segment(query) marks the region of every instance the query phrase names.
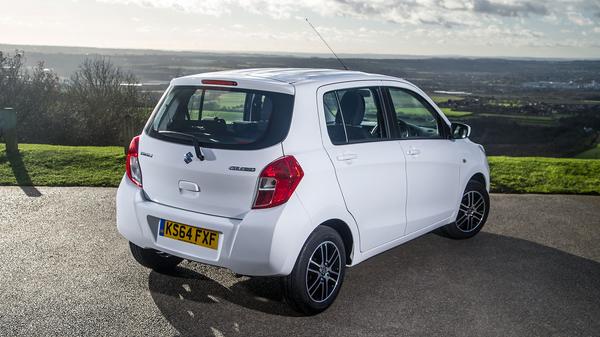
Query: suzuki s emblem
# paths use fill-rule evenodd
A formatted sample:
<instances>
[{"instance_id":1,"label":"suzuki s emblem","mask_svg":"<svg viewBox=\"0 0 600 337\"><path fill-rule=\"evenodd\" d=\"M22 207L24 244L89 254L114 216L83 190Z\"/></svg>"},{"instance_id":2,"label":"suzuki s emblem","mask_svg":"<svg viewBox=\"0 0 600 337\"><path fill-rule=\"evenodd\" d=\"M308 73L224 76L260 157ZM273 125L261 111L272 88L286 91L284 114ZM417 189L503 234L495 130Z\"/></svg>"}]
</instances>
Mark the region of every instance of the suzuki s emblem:
<instances>
[{"instance_id":1,"label":"suzuki s emblem","mask_svg":"<svg viewBox=\"0 0 600 337\"><path fill-rule=\"evenodd\" d=\"M190 152L186 153L186 154L184 158L184 162L187 164L190 164L188 163L192 162L193 158L193 154Z\"/></svg>"}]
</instances>

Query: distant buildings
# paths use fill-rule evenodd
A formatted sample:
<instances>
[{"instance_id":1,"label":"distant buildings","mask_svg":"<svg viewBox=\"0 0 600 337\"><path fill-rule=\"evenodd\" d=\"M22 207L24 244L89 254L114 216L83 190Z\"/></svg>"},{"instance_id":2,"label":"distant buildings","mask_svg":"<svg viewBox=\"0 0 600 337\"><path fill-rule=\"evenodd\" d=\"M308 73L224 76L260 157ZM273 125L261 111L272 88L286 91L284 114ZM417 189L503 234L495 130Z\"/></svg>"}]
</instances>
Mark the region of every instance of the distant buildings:
<instances>
[{"instance_id":1,"label":"distant buildings","mask_svg":"<svg viewBox=\"0 0 600 337\"><path fill-rule=\"evenodd\" d=\"M563 89L567 90L584 89L600 90L600 82L593 80L591 82L585 83L578 83L573 81L565 82L546 81L528 82L522 84L523 87L533 89Z\"/></svg>"},{"instance_id":2,"label":"distant buildings","mask_svg":"<svg viewBox=\"0 0 600 337\"><path fill-rule=\"evenodd\" d=\"M439 94L448 95L461 96L465 96L472 95L472 93L461 91L445 91L437 90L439 91L434 91L434 93Z\"/></svg>"}]
</instances>

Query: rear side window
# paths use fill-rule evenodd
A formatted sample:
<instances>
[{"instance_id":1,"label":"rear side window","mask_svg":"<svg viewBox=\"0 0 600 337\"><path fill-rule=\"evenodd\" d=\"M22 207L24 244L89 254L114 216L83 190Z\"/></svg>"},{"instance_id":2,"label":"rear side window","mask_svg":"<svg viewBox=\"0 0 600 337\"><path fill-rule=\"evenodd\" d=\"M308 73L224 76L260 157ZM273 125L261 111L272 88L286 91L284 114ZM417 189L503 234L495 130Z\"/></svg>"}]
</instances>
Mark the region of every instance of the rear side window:
<instances>
[{"instance_id":1,"label":"rear side window","mask_svg":"<svg viewBox=\"0 0 600 337\"><path fill-rule=\"evenodd\" d=\"M323 102L328 133L333 144L338 145L355 142L376 141L387 137L383 114L379 98L379 93L377 88L353 88L350 89L331 91L324 94L323 98Z\"/></svg>"},{"instance_id":2,"label":"rear side window","mask_svg":"<svg viewBox=\"0 0 600 337\"><path fill-rule=\"evenodd\" d=\"M219 88L208 88L189 86L178 86L172 88L159 107L150 125L148 133L152 136L166 140L188 144L190 140L164 135L159 132L168 131L190 134L196 137L202 147L236 149L258 149L274 145L282 141L289 131L293 106L294 96L280 93L241 89Z\"/></svg>"}]
</instances>

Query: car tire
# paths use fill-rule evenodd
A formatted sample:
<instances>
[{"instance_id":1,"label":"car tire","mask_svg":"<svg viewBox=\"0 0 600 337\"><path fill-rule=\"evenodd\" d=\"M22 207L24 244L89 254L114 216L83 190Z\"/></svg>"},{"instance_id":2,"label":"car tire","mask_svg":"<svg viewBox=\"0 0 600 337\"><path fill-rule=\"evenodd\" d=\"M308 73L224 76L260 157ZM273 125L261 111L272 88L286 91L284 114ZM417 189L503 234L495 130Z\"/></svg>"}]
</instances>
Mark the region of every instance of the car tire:
<instances>
[{"instance_id":1,"label":"car tire","mask_svg":"<svg viewBox=\"0 0 600 337\"><path fill-rule=\"evenodd\" d=\"M145 249L138 246L130 242L129 244L131 252L135 260L140 264L145 267L161 272L166 272L171 271L176 268L183 259L178 257L169 255L158 251L153 249Z\"/></svg>"},{"instance_id":2,"label":"car tire","mask_svg":"<svg viewBox=\"0 0 600 337\"><path fill-rule=\"evenodd\" d=\"M445 233L450 237L456 239L465 239L473 237L481 230L485 223L489 214L490 204L489 195L484 184L475 180L471 180L467 185L462 197L456 220L452 223L448 224L444 228Z\"/></svg>"},{"instance_id":3,"label":"car tire","mask_svg":"<svg viewBox=\"0 0 600 337\"><path fill-rule=\"evenodd\" d=\"M283 293L287 303L297 311L309 315L313 315L325 310L333 303L339 292L344 279L346 263L345 246L339 233L330 227L320 226L311 234L305 243L298 257L295 265L290 275L282 278Z\"/></svg>"}]
</instances>

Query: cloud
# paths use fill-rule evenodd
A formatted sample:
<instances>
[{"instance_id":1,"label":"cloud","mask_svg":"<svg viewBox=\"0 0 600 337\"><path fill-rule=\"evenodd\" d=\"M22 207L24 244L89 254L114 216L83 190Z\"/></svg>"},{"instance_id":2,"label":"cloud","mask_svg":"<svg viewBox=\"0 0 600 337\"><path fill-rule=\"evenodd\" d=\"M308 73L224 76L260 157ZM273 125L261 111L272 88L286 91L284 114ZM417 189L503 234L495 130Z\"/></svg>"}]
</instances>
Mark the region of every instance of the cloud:
<instances>
[{"instance_id":1,"label":"cloud","mask_svg":"<svg viewBox=\"0 0 600 337\"><path fill-rule=\"evenodd\" d=\"M398 2L394 3L374 2L370 3L366 1L346 0L334 0L333 2L338 4L346 8L350 12L356 14L369 16L372 15L381 15L382 13L383 7L388 7L388 10L395 11L399 8L401 9L405 9L409 7L417 7L418 3L415 1Z\"/></svg>"},{"instance_id":2,"label":"cloud","mask_svg":"<svg viewBox=\"0 0 600 337\"><path fill-rule=\"evenodd\" d=\"M539 19L550 25L558 25L567 22L580 26L595 26L600 16L600 5L597 0L546 0L542 2L535 0L301 0L134 0L95 0L116 4L123 4L193 13L219 17L228 15L241 10L247 13L259 16L266 16L273 19L286 19L316 15L325 19L335 17L345 17L380 23L388 22L405 26L409 25L416 26L423 25L444 28L453 28L464 29L505 22L511 18L518 18L523 22Z\"/></svg>"},{"instance_id":3,"label":"cloud","mask_svg":"<svg viewBox=\"0 0 600 337\"><path fill-rule=\"evenodd\" d=\"M600 15L600 7L596 0L549 0L542 2L531 0L305 0L301 1L295 0L95 0L101 2L131 4L147 7L178 10L216 16L231 13L232 8L239 8L258 14L264 14L277 18L287 18L310 11L317 12L322 15L329 16L343 15L357 17L382 18L386 20L402 22L411 22L414 17L422 18L426 15L440 17L445 15L452 16L457 13L464 12L474 15L481 14L505 17L512 17L534 15L547 15L553 12L560 12L566 6L577 8L595 8L595 15Z\"/></svg>"},{"instance_id":4,"label":"cloud","mask_svg":"<svg viewBox=\"0 0 600 337\"><path fill-rule=\"evenodd\" d=\"M325 11L321 11L322 16L328 13L338 16L349 17L402 24L418 25L422 24L445 27L449 28L474 24L475 22L467 12L468 4L460 0L373 0L369 1L359 0L326 0L323 2L330 2Z\"/></svg>"},{"instance_id":5,"label":"cloud","mask_svg":"<svg viewBox=\"0 0 600 337\"><path fill-rule=\"evenodd\" d=\"M230 13L230 6L233 1L227 0L147 0L95 0L99 2L118 4L135 5L142 7L175 10L184 12L199 13L214 16L220 16L227 13Z\"/></svg>"},{"instance_id":6,"label":"cloud","mask_svg":"<svg viewBox=\"0 0 600 337\"><path fill-rule=\"evenodd\" d=\"M598 18L600 18L600 1L596 1L598 2L592 2L588 4L585 5L585 10L588 12L593 13L593 17ZM592 1L594 0L589 0Z\"/></svg>"},{"instance_id":7,"label":"cloud","mask_svg":"<svg viewBox=\"0 0 600 337\"><path fill-rule=\"evenodd\" d=\"M595 22L579 13L575 12L568 12L567 17L570 21L579 26L586 26L593 25L593 23Z\"/></svg>"},{"instance_id":8,"label":"cloud","mask_svg":"<svg viewBox=\"0 0 600 337\"><path fill-rule=\"evenodd\" d=\"M510 17L527 16L531 14L544 16L549 14L548 8L543 4L531 1L507 2L498 2L486 0L475 0L473 4L473 12L482 13Z\"/></svg>"}]
</instances>

